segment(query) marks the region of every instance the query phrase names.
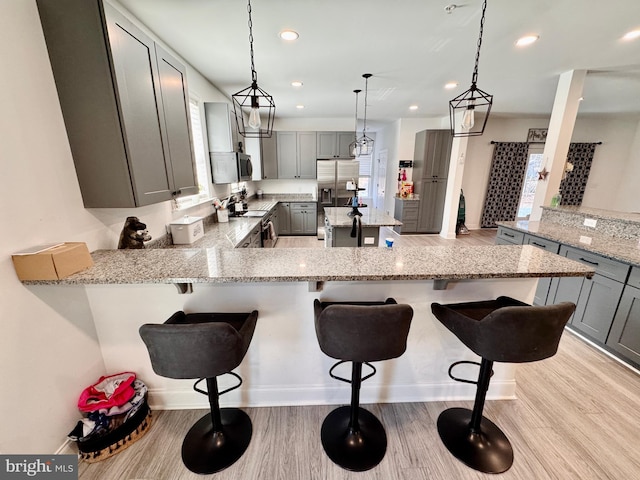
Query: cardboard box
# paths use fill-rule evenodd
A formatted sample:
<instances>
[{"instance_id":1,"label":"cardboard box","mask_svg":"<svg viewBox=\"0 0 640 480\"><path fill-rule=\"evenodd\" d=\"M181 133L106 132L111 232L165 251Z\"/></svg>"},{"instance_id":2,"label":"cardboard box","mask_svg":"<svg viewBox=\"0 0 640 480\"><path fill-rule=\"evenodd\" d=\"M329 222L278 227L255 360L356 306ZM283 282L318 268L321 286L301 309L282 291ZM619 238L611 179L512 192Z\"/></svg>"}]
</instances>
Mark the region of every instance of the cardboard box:
<instances>
[{"instance_id":1,"label":"cardboard box","mask_svg":"<svg viewBox=\"0 0 640 480\"><path fill-rule=\"evenodd\" d=\"M61 244L41 246L13 254L12 258L15 270L20 280L56 280L61 279L92 266L93 262L85 242L67 242Z\"/></svg>"}]
</instances>

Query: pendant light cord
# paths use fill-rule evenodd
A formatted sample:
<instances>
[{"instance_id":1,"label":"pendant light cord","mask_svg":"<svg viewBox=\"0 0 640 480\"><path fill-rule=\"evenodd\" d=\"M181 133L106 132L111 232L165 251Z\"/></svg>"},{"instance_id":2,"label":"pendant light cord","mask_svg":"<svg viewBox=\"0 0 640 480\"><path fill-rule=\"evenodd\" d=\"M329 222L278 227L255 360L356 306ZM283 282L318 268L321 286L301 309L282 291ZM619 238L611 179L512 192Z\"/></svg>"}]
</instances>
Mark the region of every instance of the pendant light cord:
<instances>
[{"instance_id":1,"label":"pendant light cord","mask_svg":"<svg viewBox=\"0 0 640 480\"><path fill-rule=\"evenodd\" d=\"M353 90L356 95L355 114L355 118L354 137L354 141L357 142L357 130L358 110L358 97L361 90L357 89L359 90Z\"/></svg>"},{"instance_id":2,"label":"pendant light cord","mask_svg":"<svg viewBox=\"0 0 640 480\"><path fill-rule=\"evenodd\" d=\"M365 90L364 109L363 130L363 137L366 137L366 126L367 110L368 88L368 80L371 75L372 74L364 74L365 80Z\"/></svg>"},{"instance_id":3,"label":"pendant light cord","mask_svg":"<svg viewBox=\"0 0 640 480\"><path fill-rule=\"evenodd\" d=\"M251 15L252 11L250 0L248 0L248 5L247 9L249 16L248 24L249 28L250 55L251 61L251 68L252 82L257 84L257 74L255 70L254 61L253 37L252 28L252 19Z\"/></svg>"},{"instance_id":4,"label":"pendant light cord","mask_svg":"<svg viewBox=\"0 0 640 480\"><path fill-rule=\"evenodd\" d=\"M484 0L483 5L481 19L480 27L480 31L477 46L477 54L476 52L474 71L472 77L472 85L476 86L478 74L478 66L479 62L480 52L482 41L484 24L485 20L485 15L487 4L487 0Z\"/></svg>"}]
</instances>

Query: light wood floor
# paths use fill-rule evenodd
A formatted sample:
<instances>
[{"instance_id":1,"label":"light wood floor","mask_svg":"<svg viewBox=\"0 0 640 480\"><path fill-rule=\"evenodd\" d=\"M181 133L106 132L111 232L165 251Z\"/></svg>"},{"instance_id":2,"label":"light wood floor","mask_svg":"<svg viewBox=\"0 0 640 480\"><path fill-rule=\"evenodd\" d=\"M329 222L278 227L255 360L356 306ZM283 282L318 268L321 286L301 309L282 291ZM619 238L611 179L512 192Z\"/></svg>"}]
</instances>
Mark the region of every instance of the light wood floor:
<instances>
[{"instance_id":1,"label":"light wood floor","mask_svg":"<svg viewBox=\"0 0 640 480\"><path fill-rule=\"evenodd\" d=\"M349 479L418 480L516 479L520 480L569 479L602 479L631 480L640 478L640 378L637 373L619 364L583 342L569 332L565 332L557 355L545 361L519 365L517 375L517 400L487 401L484 414L500 426L512 443L516 457L512 469L498 476L481 474L470 469L451 456L439 440L436 423L439 413L448 407L461 406L471 408L472 402L439 402L365 405L385 424L388 438L388 451L382 462L375 469L362 473L348 472L333 464L325 455L320 442L320 425L333 406L250 408L245 409L252 419L254 431L250 446L241 459L223 472L208 476L194 475L183 466L180 456L182 439L192 424L204 414L205 410L154 411L154 424L147 435L118 455L96 464L80 463L79 478L83 480L192 480L205 478L224 480L345 480ZM349 400L349 386L345 384L345 405Z\"/></svg>"},{"instance_id":2,"label":"light wood floor","mask_svg":"<svg viewBox=\"0 0 640 480\"><path fill-rule=\"evenodd\" d=\"M602 479L629 480L640 479L640 377L637 372L624 367L566 330L557 355L544 361L517 366L517 400L487 401L484 414L501 427L511 441L515 454L514 464L510 470L498 476L481 474L468 468L449 454L437 435L436 421L440 411L453 406L472 407L472 401L364 405L385 424L388 438L388 451L382 462L371 471L360 473L349 472L333 464L325 455L320 442L320 427L325 416L335 407L323 406L246 408L255 429L251 443L241 460L222 472L207 476L194 475L184 467L180 459L181 443L187 431L206 410L154 411L154 424L147 435L118 455L97 464L80 463L79 476L80 480L193 480L202 478L216 480L338 480L361 479L398 480L470 480L499 478L509 480L579 479L583 480ZM470 243L493 243L494 231L480 231L459 239ZM399 242L452 242L436 236L401 236ZM345 385L344 404L349 403L349 386ZM320 248L323 243L310 236L305 241L313 240Z\"/></svg>"}]
</instances>

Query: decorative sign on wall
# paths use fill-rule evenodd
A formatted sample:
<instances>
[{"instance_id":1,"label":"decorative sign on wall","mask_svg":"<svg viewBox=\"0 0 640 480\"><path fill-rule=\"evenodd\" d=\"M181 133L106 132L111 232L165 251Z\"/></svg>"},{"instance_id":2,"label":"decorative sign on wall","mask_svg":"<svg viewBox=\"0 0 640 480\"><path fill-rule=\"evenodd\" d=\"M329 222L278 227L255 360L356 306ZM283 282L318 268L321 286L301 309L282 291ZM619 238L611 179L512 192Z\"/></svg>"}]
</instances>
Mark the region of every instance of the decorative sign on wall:
<instances>
[{"instance_id":1,"label":"decorative sign on wall","mask_svg":"<svg viewBox=\"0 0 640 480\"><path fill-rule=\"evenodd\" d=\"M527 137L527 143L544 143L546 140L548 129L544 128L535 128L533 129L529 129Z\"/></svg>"}]
</instances>

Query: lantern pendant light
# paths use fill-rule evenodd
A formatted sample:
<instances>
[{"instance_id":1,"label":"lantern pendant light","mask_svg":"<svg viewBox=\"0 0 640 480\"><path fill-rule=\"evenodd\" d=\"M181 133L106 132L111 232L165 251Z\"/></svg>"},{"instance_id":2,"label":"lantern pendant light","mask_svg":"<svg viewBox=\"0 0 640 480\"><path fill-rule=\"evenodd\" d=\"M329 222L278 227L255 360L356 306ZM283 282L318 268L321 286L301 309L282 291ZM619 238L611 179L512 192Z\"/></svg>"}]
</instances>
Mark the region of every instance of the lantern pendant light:
<instances>
[{"instance_id":1,"label":"lantern pendant light","mask_svg":"<svg viewBox=\"0 0 640 480\"><path fill-rule=\"evenodd\" d=\"M354 142L349 145L349 152L351 156L356 157L358 154L358 145L357 132L358 110L358 96L361 91L359 88L353 91L356 95L355 114L354 138Z\"/></svg>"},{"instance_id":2,"label":"lantern pendant light","mask_svg":"<svg viewBox=\"0 0 640 480\"><path fill-rule=\"evenodd\" d=\"M365 89L364 110L363 129L363 133L361 137L356 141L356 156L365 155L369 155L373 154L374 140L366 135L366 130L368 87L368 79L373 75L369 73L366 73L362 75L365 80Z\"/></svg>"},{"instance_id":3,"label":"lantern pendant light","mask_svg":"<svg viewBox=\"0 0 640 480\"><path fill-rule=\"evenodd\" d=\"M252 82L250 86L232 95L234 110L238 131L240 135L246 138L267 138L272 136L275 111L275 104L272 97L266 92L258 86L254 60L251 8L250 0L248 0L249 30L249 35ZM245 116L248 115L248 120L245 125Z\"/></svg>"},{"instance_id":4,"label":"lantern pendant light","mask_svg":"<svg viewBox=\"0 0 640 480\"><path fill-rule=\"evenodd\" d=\"M469 89L449 102L451 132L453 137L461 137L478 136L483 134L489 115L492 106L493 96L483 91L477 87L478 67L484 25L487 0L484 0L482 10L479 39L477 45L477 50L471 86ZM482 122L477 122L477 117L479 111L483 116Z\"/></svg>"}]
</instances>

